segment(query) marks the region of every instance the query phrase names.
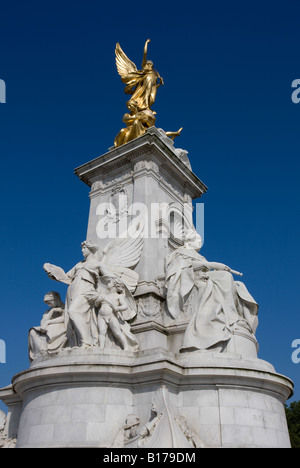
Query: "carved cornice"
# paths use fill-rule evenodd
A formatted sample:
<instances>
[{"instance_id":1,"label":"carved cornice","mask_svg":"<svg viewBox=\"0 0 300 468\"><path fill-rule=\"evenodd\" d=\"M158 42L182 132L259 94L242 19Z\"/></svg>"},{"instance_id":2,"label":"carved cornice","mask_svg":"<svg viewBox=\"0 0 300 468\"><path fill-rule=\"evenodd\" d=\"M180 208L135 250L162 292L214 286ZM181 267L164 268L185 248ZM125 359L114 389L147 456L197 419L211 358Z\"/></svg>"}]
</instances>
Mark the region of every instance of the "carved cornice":
<instances>
[{"instance_id":1,"label":"carved cornice","mask_svg":"<svg viewBox=\"0 0 300 468\"><path fill-rule=\"evenodd\" d=\"M132 182L133 171L128 171L128 172L118 175L111 177L96 180L92 185L90 195L91 198L101 193L101 194L110 193L116 186L120 186L124 187Z\"/></svg>"},{"instance_id":2,"label":"carved cornice","mask_svg":"<svg viewBox=\"0 0 300 468\"><path fill-rule=\"evenodd\" d=\"M169 177L173 179L178 187L182 187L182 190L190 193L193 198L197 198L207 191L207 187L203 183L181 160L173 149L164 142L162 136L155 127L151 127L144 135L120 147L113 149L107 153L75 169L75 174L85 183L90 186L99 179L102 180L113 174L117 175L121 171L127 168L126 172L130 172L136 167L135 172L140 171L151 171L154 173L161 172L158 166L163 166L163 171L168 173ZM146 161L143 168L142 161ZM135 165L141 161L141 165Z\"/></svg>"}]
</instances>

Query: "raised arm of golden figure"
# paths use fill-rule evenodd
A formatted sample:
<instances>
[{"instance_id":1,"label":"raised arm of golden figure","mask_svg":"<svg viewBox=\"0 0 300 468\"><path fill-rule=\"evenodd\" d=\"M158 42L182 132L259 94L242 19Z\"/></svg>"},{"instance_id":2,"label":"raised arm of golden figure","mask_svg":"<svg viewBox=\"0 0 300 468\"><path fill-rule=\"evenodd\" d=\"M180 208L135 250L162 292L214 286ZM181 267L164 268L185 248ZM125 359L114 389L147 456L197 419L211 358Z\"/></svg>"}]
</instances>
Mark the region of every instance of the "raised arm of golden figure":
<instances>
[{"instance_id":1,"label":"raised arm of golden figure","mask_svg":"<svg viewBox=\"0 0 300 468\"><path fill-rule=\"evenodd\" d=\"M142 65L142 70L146 64L147 60L147 53L148 47L148 43L150 43L150 39L147 39L147 40L144 47L144 51Z\"/></svg>"}]
</instances>

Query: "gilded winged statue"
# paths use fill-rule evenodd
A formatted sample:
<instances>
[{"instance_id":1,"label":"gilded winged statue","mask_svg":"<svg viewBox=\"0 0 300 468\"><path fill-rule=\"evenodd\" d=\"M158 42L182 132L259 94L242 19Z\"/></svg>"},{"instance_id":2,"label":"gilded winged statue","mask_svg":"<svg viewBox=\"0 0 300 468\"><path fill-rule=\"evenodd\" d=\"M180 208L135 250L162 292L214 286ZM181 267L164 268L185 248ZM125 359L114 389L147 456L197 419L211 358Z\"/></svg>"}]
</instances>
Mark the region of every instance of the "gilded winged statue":
<instances>
[{"instance_id":1,"label":"gilded winged statue","mask_svg":"<svg viewBox=\"0 0 300 468\"><path fill-rule=\"evenodd\" d=\"M157 88L164 84L163 79L153 67L153 62L147 59L147 51L150 38L145 42L142 65L142 70L138 70L136 66L126 55L123 51L119 43L117 43L115 52L116 54L116 63L117 69L123 83L126 84L125 91L126 94L133 95L127 103L134 102L136 105L138 112L146 110L150 110L156 98Z\"/></svg>"},{"instance_id":2,"label":"gilded winged statue","mask_svg":"<svg viewBox=\"0 0 300 468\"><path fill-rule=\"evenodd\" d=\"M153 62L147 59L148 46L150 39L145 42L142 65L142 69L138 70L135 64L126 56L119 43L116 44L115 52L117 69L122 81L125 85L125 93L132 96L127 102L128 112L123 117L123 121L127 126L121 129L114 141L114 146L118 147L132 140L145 133L146 130L155 124L156 118L156 112L152 111L151 108L155 101L157 90L164 83L163 79L153 67ZM172 139L180 134L181 129L177 132L165 132Z\"/></svg>"}]
</instances>

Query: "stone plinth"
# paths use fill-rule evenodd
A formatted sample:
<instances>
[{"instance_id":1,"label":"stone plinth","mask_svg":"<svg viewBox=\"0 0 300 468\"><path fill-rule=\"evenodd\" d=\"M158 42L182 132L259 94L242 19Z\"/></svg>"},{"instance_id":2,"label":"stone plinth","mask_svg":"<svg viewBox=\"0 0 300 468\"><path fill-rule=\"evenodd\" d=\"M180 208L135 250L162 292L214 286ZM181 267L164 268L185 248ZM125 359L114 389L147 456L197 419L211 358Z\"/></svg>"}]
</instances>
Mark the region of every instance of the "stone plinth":
<instances>
[{"instance_id":1,"label":"stone plinth","mask_svg":"<svg viewBox=\"0 0 300 468\"><path fill-rule=\"evenodd\" d=\"M86 184L91 187L90 198L90 209L87 233L87 238L99 244L101 249L111 240L105 233L109 231L111 235L118 235L123 233L131 219L141 214L145 222L145 239L142 255L136 270L140 276L139 285L135 295L151 293L156 286L157 278L164 275L164 259L170 252L172 228L170 224L170 217L180 220L184 219L186 226L192 226L192 200L200 198L207 190L206 186L192 171L185 151L174 148L173 142L165 136L155 127L151 127L144 135L120 147L112 149L105 154L77 168L74 173Z\"/></svg>"},{"instance_id":2,"label":"stone plinth","mask_svg":"<svg viewBox=\"0 0 300 468\"><path fill-rule=\"evenodd\" d=\"M114 447L114 442L128 415L134 414L139 418L141 427L148 425L153 404L157 406L164 418L172 418L168 425L172 428L183 417L189 431L197 435L196 442L199 447L289 447L290 445L283 404L293 391L290 379L276 373L271 365L259 359L243 359L240 355L204 353L184 353L177 356L162 349L157 349L136 353L114 351L100 353L96 348L89 350L66 350L51 358L42 356L27 370L14 377L10 394L6 389L6 397L1 391L0 396L4 401L12 398L24 400L19 428L17 447ZM165 437L161 438L159 447L193 447L192 443L186 439L186 446L182 441L173 439L172 445L166 445L169 440L165 431ZM162 406L158 397L162 389L167 396Z\"/></svg>"},{"instance_id":3,"label":"stone plinth","mask_svg":"<svg viewBox=\"0 0 300 468\"><path fill-rule=\"evenodd\" d=\"M175 148L172 141L162 132L153 127L140 137L85 164L75 170L76 175L91 188L90 197L91 201L84 260L78 263L68 274L52 265L49 271L59 275L59 280L69 285L66 304L53 305L44 320L46 328L51 326L51 311L56 310L59 325L50 336L58 338L57 348L45 348L48 342L44 336L29 368L13 377L12 385L0 390L0 398L9 406L8 435L17 438L17 447L122 447L127 448L290 447L284 404L293 393L293 384L287 377L277 374L273 366L257 357L258 345L255 337L258 306L243 284L234 280L233 275L239 275L223 264L208 261L200 255L192 217L192 201L206 193L206 187L192 171L186 152ZM122 235L134 219L136 228L142 226L144 230L141 242L125 244ZM117 253L105 264L108 249ZM44 331L37 327L35 341ZM80 340L82 328L86 339ZM112 280L111 270L117 276Z\"/></svg>"}]
</instances>

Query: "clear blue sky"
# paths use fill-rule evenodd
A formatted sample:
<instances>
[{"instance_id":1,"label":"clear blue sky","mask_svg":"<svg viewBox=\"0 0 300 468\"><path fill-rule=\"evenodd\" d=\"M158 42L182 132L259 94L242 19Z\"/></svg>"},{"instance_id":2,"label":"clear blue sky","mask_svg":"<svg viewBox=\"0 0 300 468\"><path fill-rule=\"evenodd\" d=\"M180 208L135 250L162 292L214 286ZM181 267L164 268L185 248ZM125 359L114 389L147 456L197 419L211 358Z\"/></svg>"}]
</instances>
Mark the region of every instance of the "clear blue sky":
<instances>
[{"instance_id":1,"label":"clear blue sky","mask_svg":"<svg viewBox=\"0 0 300 468\"><path fill-rule=\"evenodd\" d=\"M300 275L299 234L300 105L291 102L292 80L300 78L299 41L300 1L229 1L141 2L59 1L19 1L5 2L1 7L0 60L0 79L6 80L7 104L0 104L1 208L0 244L1 274L0 338L6 341L7 364L0 364L0 387L8 385L14 374L28 367L27 334L30 327L38 324L45 309L43 295L53 288L65 295L65 287L49 280L42 269L43 262L48 261L68 269L81 259L80 242L85 239L89 207L88 188L73 173L74 168L106 152L122 125L122 116L126 112L124 88L116 71L114 53L116 42L120 42L127 55L140 67L144 42L150 37L149 57L165 81L165 86L159 88L154 109L157 113L157 127L172 131L184 126L182 134L176 141L176 146L187 149L194 171L210 190L200 201L205 203L205 243L202 253L209 260L223 262L244 273L243 279L260 306L257 336L260 344L259 357L272 363L278 372L288 376L295 382L295 399L300 400L300 366L291 362L292 341L300 338L299 284Z\"/></svg>"}]
</instances>

